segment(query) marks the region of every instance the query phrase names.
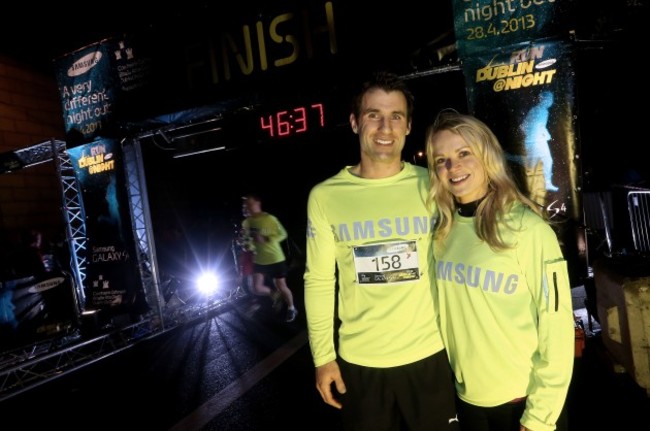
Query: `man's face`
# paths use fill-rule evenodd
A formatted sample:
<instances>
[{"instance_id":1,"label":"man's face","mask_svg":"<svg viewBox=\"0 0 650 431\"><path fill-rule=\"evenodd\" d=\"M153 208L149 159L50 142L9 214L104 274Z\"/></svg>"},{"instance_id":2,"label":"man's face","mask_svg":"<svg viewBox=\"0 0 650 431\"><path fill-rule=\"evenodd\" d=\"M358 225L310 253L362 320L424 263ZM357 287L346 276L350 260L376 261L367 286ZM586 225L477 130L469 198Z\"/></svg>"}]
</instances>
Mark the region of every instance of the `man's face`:
<instances>
[{"instance_id":1,"label":"man's face","mask_svg":"<svg viewBox=\"0 0 650 431\"><path fill-rule=\"evenodd\" d=\"M247 215L255 214L260 212L260 203L258 200L249 197L244 200L243 208L244 214L249 214Z\"/></svg>"},{"instance_id":2,"label":"man's face","mask_svg":"<svg viewBox=\"0 0 650 431\"><path fill-rule=\"evenodd\" d=\"M372 89L365 94L362 100L360 118L350 115L350 121L353 131L359 133L362 157L371 161L390 161L401 160L401 153L405 144L406 136L410 133L411 121L407 117L407 101L403 94L398 91L386 92L380 89Z\"/></svg>"}]
</instances>

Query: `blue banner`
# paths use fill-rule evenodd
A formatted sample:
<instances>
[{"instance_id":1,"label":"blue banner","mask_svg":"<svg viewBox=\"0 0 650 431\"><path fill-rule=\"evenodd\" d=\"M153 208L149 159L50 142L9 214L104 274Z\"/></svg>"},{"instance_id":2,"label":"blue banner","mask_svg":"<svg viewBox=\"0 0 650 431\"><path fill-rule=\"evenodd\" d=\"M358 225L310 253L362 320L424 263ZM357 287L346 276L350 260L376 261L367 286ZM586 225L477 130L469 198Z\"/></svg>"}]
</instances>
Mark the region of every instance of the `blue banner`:
<instances>
[{"instance_id":1,"label":"blue banner","mask_svg":"<svg viewBox=\"0 0 650 431\"><path fill-rule=\"evenodd\" d=\"M476 54L464 60L463 65L470 111L492 128L502 144L521 189L531 198L544 207L554 223L565 257L569 263L569 272L575 286L581 284L587 275L584 245L579 226L583 224L581 162L577 136L577 119L575 93L574 52L572 46L562 41L547 41L516 44Z\"/></svg>"},{"instance_id":2,"label":"blue banner","mask_svg":"<svg viewBox=\"0 0 650 431\"><path fill-rule=\"evenodd\" d=\"M118 141L105 139L85 144L68 150L82 194L82 199L86 225L88 261L85 290L87 300L86 307L93 309L110 309L119 312L131 312L143 306L143 288L138 265L134 235L131 221L121 149Z\"/></svg>"},{"instance_id":3,"label":"blue banner","mask_svg":"<svg viewBox=\"0 0 650 431\"><path fill-rule=\"evenodd\" d=\"M58 86L63 110L66 138L69 147L94 140L99 137L121 137L119 121L137 109L147 98L144 92L148 87L151 70L150 60L144 48L148 45L131 37L123 37L118 39L108 39L83 48L57 59L55 63Z\"/></svg>"},{"instance_id":4,"label":"blue banner","mask_svg":"<svg viewBox=\"0 0 650 431\"><path fill-rule=\"evenodd\" d=\"M466 59L463 65L470 108L475 115L490 125L499 138L530 196L537 202L545 206L552 215L579 218L578 194L578 155L575 131L575 91L573 57L571 47L558 41L554 42L520 44L486 52Z\"/></svg>"}]
</instances>

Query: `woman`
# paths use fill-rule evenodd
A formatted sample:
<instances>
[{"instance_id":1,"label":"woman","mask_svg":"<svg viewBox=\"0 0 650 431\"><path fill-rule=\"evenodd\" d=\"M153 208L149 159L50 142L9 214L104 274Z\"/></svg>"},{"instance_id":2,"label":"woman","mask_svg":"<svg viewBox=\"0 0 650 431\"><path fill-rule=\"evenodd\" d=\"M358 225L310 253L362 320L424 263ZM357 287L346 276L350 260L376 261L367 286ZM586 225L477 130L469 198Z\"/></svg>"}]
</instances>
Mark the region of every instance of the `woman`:
<instances>
[{"instance_id":1,"label":"woman","mask_svg":"<svg viewBox=\"0 0 650 431\"><path fill-rule=\"evenodd\" d=\"M563 409L573 369L574 341L574 325L569 277L556 234L546 221L539 206L520 192L507 167L503 151L495 135L484 123L474 117L444 110L426 133L426 151L431 180L429 199L437 205L439 217L434 234L434 254L442 333L455 376L460 423L462 430L481 431L545 431L564 428L558 419Z\"/></svg>"}]
</instances>

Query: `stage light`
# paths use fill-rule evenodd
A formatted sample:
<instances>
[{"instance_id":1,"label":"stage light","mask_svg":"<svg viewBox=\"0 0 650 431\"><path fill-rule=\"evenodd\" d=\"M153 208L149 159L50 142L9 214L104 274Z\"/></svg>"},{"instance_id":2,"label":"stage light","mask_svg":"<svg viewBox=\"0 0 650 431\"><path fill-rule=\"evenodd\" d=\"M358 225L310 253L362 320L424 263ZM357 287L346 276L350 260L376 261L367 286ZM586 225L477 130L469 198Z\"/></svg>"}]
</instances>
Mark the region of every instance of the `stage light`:
<instances>
[{"instance_id":1,"label":"stage light","mask_svg":"<svg viewBox=\"0 0 650 431\"><path fill-rule=\"evenodd\" d=\"M202 294L206 296L210 296L217 292L219 285L219 279L215 273L208 272L204 272L197 278L196 285L198 289Z\"/></svg>"}]
</instances>

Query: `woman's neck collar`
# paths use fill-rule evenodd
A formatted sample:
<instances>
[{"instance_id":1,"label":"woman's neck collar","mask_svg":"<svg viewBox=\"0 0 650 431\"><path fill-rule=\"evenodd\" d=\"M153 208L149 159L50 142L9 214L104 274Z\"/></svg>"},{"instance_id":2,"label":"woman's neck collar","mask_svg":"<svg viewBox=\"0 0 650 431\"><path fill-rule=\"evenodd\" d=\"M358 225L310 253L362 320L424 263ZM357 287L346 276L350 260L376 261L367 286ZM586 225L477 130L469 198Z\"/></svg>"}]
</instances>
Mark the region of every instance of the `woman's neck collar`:
<instances>
[{"instance_id":1,"label":"woman's neck collar","mask_svg":"<svg viewBox=\"0 0 650 431\"><path fill-rule=\"evenodd\" d=\"M466 217L472 217L476 215L477 208L480 204L485 198L484 196L472 202L464 203L456 202L456 208L459 215Z\"/></svg>"}]
</instances>

